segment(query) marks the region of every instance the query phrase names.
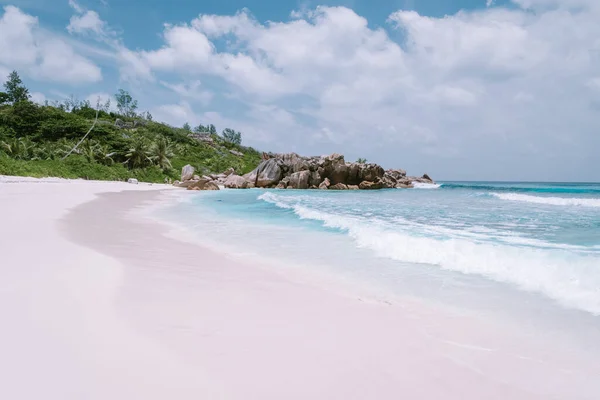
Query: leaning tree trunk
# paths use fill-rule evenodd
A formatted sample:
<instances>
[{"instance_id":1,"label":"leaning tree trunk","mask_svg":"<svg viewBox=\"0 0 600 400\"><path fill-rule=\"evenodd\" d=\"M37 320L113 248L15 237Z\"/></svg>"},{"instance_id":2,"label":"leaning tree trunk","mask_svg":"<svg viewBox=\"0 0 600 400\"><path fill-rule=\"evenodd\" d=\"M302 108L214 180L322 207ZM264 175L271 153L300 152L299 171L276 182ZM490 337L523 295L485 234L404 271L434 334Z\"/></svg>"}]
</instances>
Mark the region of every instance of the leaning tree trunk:
<instances>
[{"instance_id":1,"label":"leaning tree trunk","mask_svg":"<svg viewBox=\"0 0 600 400\"><path fill-rule=\"evenodd\" d=\"M77 148L86 138L91 132L94 128L97 122L99 114L100 107L98 105L95 119L91 127L88 131L78 143L60 160L65 160L68 156L74 152Z\"/></svg>"}]
</instances>

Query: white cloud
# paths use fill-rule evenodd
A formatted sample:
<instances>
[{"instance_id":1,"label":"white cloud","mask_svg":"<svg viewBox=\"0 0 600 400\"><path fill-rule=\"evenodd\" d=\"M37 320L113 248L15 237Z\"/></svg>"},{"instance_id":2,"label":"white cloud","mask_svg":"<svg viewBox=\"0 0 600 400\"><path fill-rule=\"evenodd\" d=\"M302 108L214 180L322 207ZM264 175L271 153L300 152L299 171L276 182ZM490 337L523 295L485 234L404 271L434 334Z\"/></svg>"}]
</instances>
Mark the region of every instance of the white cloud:
<instances>
[{"instance_id":1,"label":"white cloud","mask_svg":"<svg viewBox=\"0 0 600 400\"><path fill-rule=\"evenodd\" d=\"M560 8L564 8L568 9L579 8L583 7L586 8L598 8L599 4L596 0L510 0L515 4L516 4L525 9L531 9L546 10Z\"/></svg>"},{"instance_id":2,"label":"white cloud","mask_svg":"<svg viewBox=\"0 0 600 400\"><path fill-rule=\"evenodd\" d=\"M465 106L474 105L477 100L477 95L471 91L458 86L446 85L441 85L433 88L431 95L431 100L449 105L460 106Z\"/></svg>"},{"instance_id":3,"label":"white cloud","mask_svg":"<svg viewBox=\"0 0 600 400\"><path fill-rule=\"evenodd\" d=\"M396 165L399 151L402 155L401 164L416 172L430 162L434 154L445 156L432 161L441 172L454 170L457 177L506 179L522 176L526 165L528 177L545 176L558 179L585 167L593 158L590 143L598 143L599 113L593 110L595 80L600 74L600 27L596 22L600 17L598 2L591 0L513 0L517 8L491 7L477 11L463 11L441 18L425 17L413 11L398 11L389 16L390 27L402 31L405 43L393 42L385 29L371 29L365 19L346 7L322 7L295 13L290 21L259 23L246 10L230 16L202 15L187 24L165 26L163 47L136 53L139 64L147 66L145 77L166 73L175 74L185 81L216 79L228 84L229 96L250 108L246 113L220 111L219 118L247 133L247 137L265 142L276 149L319 153L331 149ZM172 121L178 117L192 120L195 111L186 103L166 107ZM539 159L532 163L522 152L528 148L536 148ZM575 153L577 162L568 162Z\"/></svg>"},{"instance_id":4,"label":"white cloud","mask_svg":"<svg viewBox=\"0 0 600 400\"><path fill-rule=\"evenodd\" d=\"M70 7L74 9L77 13L83 13L86 11L74 0L69 0L68 2Z\"/></svg>"},{"instance_id":5,"label":"white cloud","mask_svg":"<svg viewBox=\"0 0 600 400\"><path fill-rule=\"evenodd\" d=\"M487 7L491 7L494 4L495 0L486 0L486 5Z\"/></svg>"},{"instance_id":6,"label":"white cloud","mask_svg":"<svg viewBox=\"0 0 600 400\"><path fill-rule=\"evenodd\" d=\"M32 73L39 79L50 81L69 83L73 82L96 82L101 80L101 71L97 66L74 52L73 48L61 40L53 38L49 38L42 41L39 50L41 61L38 65L32 67Z\"/></svg>"},{"instance_id":7,"label":"white cloud","mask_svg":"<svg viewBox=\"0 0 600 400\"><path fill-rule=\"evenodd\" d=\"M483 12L466 13L462 12L448 18L430 18L421 16L413 11L400 11L390 15L390 20L407 33L409 39L407 43L410 54L413 60L427 67L458 75L513 75L534 68L546 59L551 44L531 34L527 26L533 22L525 13L513 12L503 9L491 9Z\"/></svg>"},{"instance_id":8,"label":"white cloud","mask_svg":"<svg viewBox=\"0 0 600 400\"><path fill-rule=\"evenodd\" d=\"M209 90L202 90L201 81L195 80L188 83L182 83L174 84L163 81L159 82L164 86L167 87L180 96L184 98L196 100L205 105L209 104L214 95Z\"/></svg>"},{"instance_id":9,"label":"white cloud","mask_svg":"<svg viewBox=\"0 0 600 400\"><path fill-rule=\"evenodd\" d=\"M600 91L600 77L596 77L598 78L593 78L589 80L586 84L589 87L596 90Z\"/></svg>"},{"instance_id":10,"label":"white cloud","mask_svg":"<svg viewBox=\"0 0 600 400\"><path fill-rule=\"evenodd\" d=\"M74 0L69 0L69 4L76 13L70 19L67 29L70 34L92 34L100 37L104 37L115 34L112 31L108 30L108 26L106 22L102 20L97 12L92 10L87 10Z\"/></svg>"},{"instance_id":11,"label":"white cloud","mask_svg":"<svg viewBox=\"0 0 600 400\"><path fill-rule=\"evenodd\" d=\"M102 59L114 62L122 83L131 83L140 95L140 107L149 108L154 117L174 125L208 123L243 131L245 142L267 150L320 154L333 151L344 152L350 160L359 156L419 173L426 169L436 177L483 179L600 179L591 165L597 157L593 150L600 146L600 94L600 2L593 0L512 0L513 6L506 8L487 0L488 8L435 18L404 10L391 13L386 26L379 28L347 7L319 7L295 12L289 21L260 23L245 9L233 15L201 15L186 23L164 25L161 45L140 51L127 49L99 15L70 0L75 14L68 28L72 34L90 33L111 55ZM100 69L77 52L83 50L39 29L37 19L9 6L0 20L0 70L23 69L34 78L67 82L94 82L101 79ZM165 93L164 87L181 98L164 105L155 93ZM582 170L590 176L578 176Z\"/></svg>"},{"instance_id":12,"label":"white cloud","mask_svg":"<svg viewBox=\"0 0 600 400\"><path fill-rule=\"evenodd\" d=\"M73 47L57 36L38 27L38 19L25 13L13 6L6 6L0 21L0 67L7 69L14 69L40 80L69 83L96 82L100 81L102 77L100 68L89 60L76 53Z\"/></svg>"},{"instance_id":13,"label":"white cloud","mask_svg":"<svg viewBox=\"0 0 600 400\"><path fill-rule=\"evenodd\" d=\"M171 125L181 127L186 122L193 126L200 124L203 122L200 116L192 108L189 103L185 101L181 101L180 103L163 105L155 107L150 110L154 120L162 121Z\"/></svg>"},{"instance_id":14,"label":"white cloud","mask_svg":"<svg viewBox=\"0 0 600 400\"><path fill-rule=\"evenodd\" d=\"M181 26L173 26L167 25L165 28L164 39L166 43L164 47L158 50L141 54L150 67L159 70L177 70L184 71L189 68L210 68L210 59L213 53L213 46L206 36L199 32L185 25Z\"/></svg>"},{"instance_id":15,"label":"white cloud","mask_svg":"<svg viewBox=\"0 0 600 400\"><path fill-rule=\"evenodd\" d=\"M100 19L99 15L94 11L87 11L80 15L75 15L71 17L69 25L67 26L67 30L71 33L84 33L90 31L96 34L102 34L104 31L104 21Z\"/></svg>"}]
</instances>

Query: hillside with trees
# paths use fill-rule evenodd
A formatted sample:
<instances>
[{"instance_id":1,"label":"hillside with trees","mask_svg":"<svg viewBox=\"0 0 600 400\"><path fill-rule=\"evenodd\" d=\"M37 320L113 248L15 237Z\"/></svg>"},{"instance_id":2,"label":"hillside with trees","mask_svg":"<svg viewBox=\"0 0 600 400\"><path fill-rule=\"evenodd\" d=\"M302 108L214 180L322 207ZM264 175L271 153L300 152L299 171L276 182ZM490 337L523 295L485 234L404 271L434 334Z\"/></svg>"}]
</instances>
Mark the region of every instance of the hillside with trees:
<instances>
[{"instance_id":1,"label":"hillside with trees","mask_svg":"<svg viewBox=\"0 0 600 400\"><path fill-rule=\"evenodd\" d=\"M99 99L96 104L71 98L61 102L37 104L32 101L28 90L21 80L17 72L12 72L4 84L4 91L0 91L0 175L77 178L104 180L124 180L132 178L148 182L163 182L167 179L177 180L182 167L187 164L193 165L200 174L218 173L232 167L240 174L248 172L257 166L261 159L260 153L249 147L242 146L242 134L226 127L220 136L213 124L191 127L187 122L180 128L154 121L150 113L138 111L138 102L127 92L120 89L115 96L115 108L110 100L102 104Z\"/></svg>"}]
</instances>

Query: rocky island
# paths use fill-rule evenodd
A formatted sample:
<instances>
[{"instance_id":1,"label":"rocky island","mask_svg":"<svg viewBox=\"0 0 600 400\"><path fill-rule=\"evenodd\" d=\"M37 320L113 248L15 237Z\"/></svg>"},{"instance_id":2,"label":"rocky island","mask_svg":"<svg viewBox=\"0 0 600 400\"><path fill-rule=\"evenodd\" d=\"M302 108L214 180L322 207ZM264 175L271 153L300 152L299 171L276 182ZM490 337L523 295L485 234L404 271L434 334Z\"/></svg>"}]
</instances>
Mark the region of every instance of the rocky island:
<instances>
[{"instance_id":1,"label":"rocky island","mask_svg":"<svg viewBox=\"0 0 600 400\"><path fill-rule=\"evenodd\" d=\"M380 165L372 163L346 162L344 156L336 153L326 156L304 157L294 153L277 154L271 153L263 153L261 162L253 171L241 176L236 174L234 170L230 169L221 174L200 176L194 174L194 168L189 165L183 167L181 181L175 182L175 186L184 187L190 190L218 190L222 187L236 189L254 188L303 189L338 190L366 190L400 188L412 188L415 182L431 184L435 183L426 173L421 177L407 176L406 171L399 169L392 169L384 170Z\"/></svg>"}]
</instances>

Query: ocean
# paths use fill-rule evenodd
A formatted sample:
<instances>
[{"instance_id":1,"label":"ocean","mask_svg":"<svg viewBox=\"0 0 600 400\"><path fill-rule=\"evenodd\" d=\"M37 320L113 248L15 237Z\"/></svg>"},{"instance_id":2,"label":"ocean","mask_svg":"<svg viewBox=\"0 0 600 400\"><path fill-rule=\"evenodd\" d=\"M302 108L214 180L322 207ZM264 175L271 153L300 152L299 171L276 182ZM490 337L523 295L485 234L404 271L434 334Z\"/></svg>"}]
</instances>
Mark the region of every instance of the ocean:
<instances>
[{"instance_id":1,"label":"ocean","mask_svg":"<svg viewBox=\"0 0 600 400\"><path fill-rule=\"evenodd\" d=\"M525 315L574 313L582 315L595 325L600 314L600 184L585 183L445 182L435 185L420 184L416 189L395 189L375 191L227 190L208 192L185 193L185 201L162 211L163 216L186 227L205 243L241 257L270 260L275 268L293 268L325 274L334 279L368 287L384 297L410 296L482 313L494 312Z\"/></svg>"}]
</instances>

